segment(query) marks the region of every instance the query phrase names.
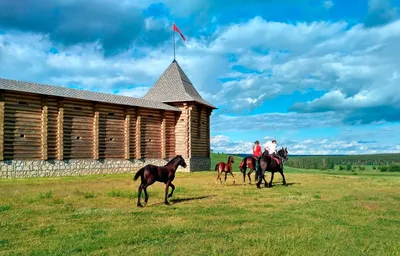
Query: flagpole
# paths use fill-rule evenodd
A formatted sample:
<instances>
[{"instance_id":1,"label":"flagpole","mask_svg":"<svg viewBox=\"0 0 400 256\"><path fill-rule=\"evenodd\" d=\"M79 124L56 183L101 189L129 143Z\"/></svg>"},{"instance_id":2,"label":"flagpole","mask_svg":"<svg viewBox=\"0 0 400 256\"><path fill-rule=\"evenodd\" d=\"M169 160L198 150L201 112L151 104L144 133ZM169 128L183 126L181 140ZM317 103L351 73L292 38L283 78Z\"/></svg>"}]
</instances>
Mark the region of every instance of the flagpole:
<instances>
[{"instance_id":1,"label":"flagpole","mask_svg":"<svg viewBox=\"0 0 400 256\"><path fill-rule=\"evenodd\" d=\"M174 59L172 60L175 60L175 36L174 29L172 29L173 37L173 45L174 55ZM174 26L174 21L173 24Z\"/></svg>"}]
</instances>

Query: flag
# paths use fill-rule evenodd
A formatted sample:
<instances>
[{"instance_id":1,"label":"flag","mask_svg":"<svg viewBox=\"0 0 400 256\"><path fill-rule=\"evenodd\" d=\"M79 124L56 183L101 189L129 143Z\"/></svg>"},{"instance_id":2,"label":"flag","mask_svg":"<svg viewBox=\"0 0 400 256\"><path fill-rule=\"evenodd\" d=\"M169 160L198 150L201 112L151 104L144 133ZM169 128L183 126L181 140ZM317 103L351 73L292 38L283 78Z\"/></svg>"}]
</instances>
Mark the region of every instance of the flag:
<instances>
[{"instance_id":1,"label":"flag","mask_svg":"<svg viewBox=\"0 0 400 256\"><path fill-rule=\"evenodd\" d=\"M180 31L174 23L173 26L173 30L179 33L184 41L186 41L186 39L182 33Z\"/></svg>"}]
</instances>

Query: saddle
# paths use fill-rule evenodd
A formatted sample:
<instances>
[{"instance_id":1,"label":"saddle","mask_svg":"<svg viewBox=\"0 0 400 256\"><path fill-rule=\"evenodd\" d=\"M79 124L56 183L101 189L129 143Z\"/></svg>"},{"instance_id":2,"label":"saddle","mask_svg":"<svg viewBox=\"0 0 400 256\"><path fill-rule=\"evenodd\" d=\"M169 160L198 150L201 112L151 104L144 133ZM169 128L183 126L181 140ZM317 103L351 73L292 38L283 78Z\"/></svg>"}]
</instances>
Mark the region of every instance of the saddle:
<instances>
[{"instance_id":1,"label":"saddle","mask_svg":"<svg viewBox=\"0 0 400 256\"><path fill-rule=\"evenodd\" d=\"M277 165L280 165L280 160L271 154L270 153L271 158L272 158L276 161Z\"/></svg>"}]
</instances>

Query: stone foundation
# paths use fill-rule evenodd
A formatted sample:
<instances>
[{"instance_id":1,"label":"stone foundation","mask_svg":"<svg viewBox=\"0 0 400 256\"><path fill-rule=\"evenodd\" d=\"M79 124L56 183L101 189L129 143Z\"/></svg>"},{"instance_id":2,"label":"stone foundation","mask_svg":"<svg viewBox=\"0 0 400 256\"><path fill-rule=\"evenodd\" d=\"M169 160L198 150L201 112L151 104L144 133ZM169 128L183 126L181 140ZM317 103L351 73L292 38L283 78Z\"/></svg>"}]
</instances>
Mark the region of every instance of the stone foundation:
<instances>
[{"instance_id":1,"label":"stone foundation","mask_svg":"<svg viewBox=\"0 0 400 256\"><path fill-rule=\"evenodd\" d=\"M189 169L191 172L196 171L207 171L211 170L211 160L210 158L202 157L192 157L190 160L190 169Z\"/></svg>"},{"instance_id":2,"label":"stone foundation","mask_svg":"<svg viewBox=\"0 0 400 256\"><path fill-rule=\"evenodd\" d=\"M100 174L129 173L134 173L145 165L150 164L161 166L165 165L167 161L163 159L151 159L141 160L137 159L127 160L88 160L50 160L46 161L38 160L10 160L0 161L0 178L18 178L41 177L75 176L81 175ZM210 158L205 158L195 157L188 161L185 159L187 166L186 168L178 167L177 172L206 171L210 170Z\"/></svg>"}]
</instances>

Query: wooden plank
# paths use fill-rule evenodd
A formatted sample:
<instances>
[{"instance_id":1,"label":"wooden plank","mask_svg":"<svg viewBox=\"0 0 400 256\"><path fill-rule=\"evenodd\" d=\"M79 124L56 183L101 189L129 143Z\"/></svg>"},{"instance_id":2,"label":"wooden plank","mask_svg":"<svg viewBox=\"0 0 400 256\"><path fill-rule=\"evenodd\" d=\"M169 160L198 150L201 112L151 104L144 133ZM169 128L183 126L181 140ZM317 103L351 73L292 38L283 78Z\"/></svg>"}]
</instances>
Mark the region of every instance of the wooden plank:
<instances>
[{"instance_id":1,"label":"wooden plank","mask_svg":"<svg viewBox=\"0 0 400 256\"><path fill-rule=\"evenodd\" d=\"M94 111L93 126L93 158L96 160L100 159L99 158L99 126L100 110L98 106L99 105L95 105Z\"/></svg>"},{"instance_id":2,"label":"wooden plank","mask_svg":"<svg viewBox=\"0 0 400 256\"><path fill-rule=\"evenodd\" d=\"M60 100L58 106L57 128L57 157L55 157L59 160L63 160L64 150L63 152L64 147L64 143L63 145L64 139L64 135L63 131L64 125L64 111L63 100Z\"/></svg>"},{"instance_id":3,"label":"wooden plank","mask_svg":"<svg viewBox=\"0 0 400 256\"><path fill-rule=\"evenodd\" d=\"M48 102L47 97L43 97L42 102L42 119L41 126L42 124L41 131L41 140L42 138L41 145L41 150L42 160L46 160L48 159L47 152L48 143L47 145L48 126Z\"/></svg>"},{"instance_id":4,"label":"wooden plank","mask_svg":"<svg viewBox=\"0 0 400 256\"><path fill-rule=\"evenodd\" d=\"M2 90L0 90L0 161L3 161L4 159L4 122L5 124L4 115L5 106L4 97L4 91Z\"/></svg>"},{"instance_id":5,"label":"wooden plank","mask_svg":"<svg viewBox=\"0 0 400 256\"><path fill-rule=\"evenodd\" d=\"M125 159L130 159L130 124L130 119L131 117L127 109L125 111Z\"/></svg>"}]
</instances>

